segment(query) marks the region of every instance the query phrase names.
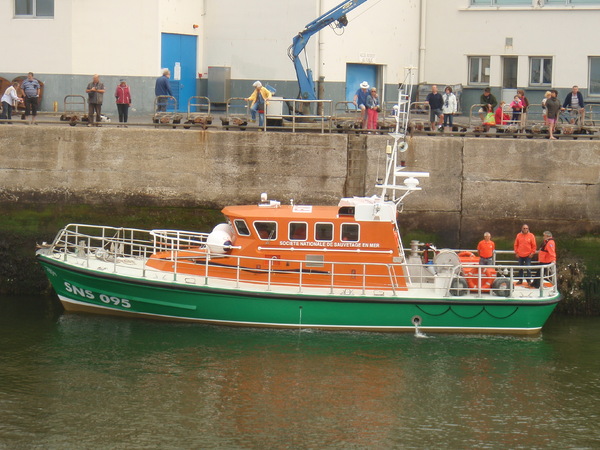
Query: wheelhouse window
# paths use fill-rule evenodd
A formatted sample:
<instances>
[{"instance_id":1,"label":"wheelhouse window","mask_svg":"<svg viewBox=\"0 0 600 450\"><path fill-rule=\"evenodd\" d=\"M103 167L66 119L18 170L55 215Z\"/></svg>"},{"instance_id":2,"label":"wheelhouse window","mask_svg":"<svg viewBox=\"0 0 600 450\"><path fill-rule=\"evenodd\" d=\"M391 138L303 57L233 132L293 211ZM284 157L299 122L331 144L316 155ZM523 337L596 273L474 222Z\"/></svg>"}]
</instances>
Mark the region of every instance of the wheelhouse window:
<instances>
[{"instance_id":1,"label":"wheelhouse window","mask_svg":"<svg viewBox=\"0 0 600 450\"><path fill-rule=\"evenodd\" d=\"M600 96L600 57L589 57L589 80L588 84L589 88L588 95Z\"/></svg>"},{"instance_id":2,"label":"wheelhouse window","mask_svg":"<svg viewBox=\"0 0 600 450\"><path fill-rule=\"evenodd\" d=\"M551 86L552 82L552 58L544 57L530 57L530 86Z\"/></svg>"},{"instance_id":3,"label":"wheelhouse window","mask_svg":"<svg viewBox=\"0 0 600 450\"><path fill-rule=\"evenodd\" d=\"M488 85L490 78L490 56L473 56L469 58L469 84L474 85Z\"/></svg>"},{"instance_id":4,"label":"wheelhouse window","mask_svg":"<svg viewBox=\"0 0 600 450\"><path fill-rule=\"evenodd\" d=\"M54 17L54 0L14 0L14 5L15 17L38 18L50 18Z\"/></svg>"},{"instance_id":5,"label":"wheelhouse window","mask_svg":"<svg viewBox=\"0 0 600 450\"><path fill-rule=\"evenodd\" d=\"M315 241L333 241L333 229L334 228L332 223L316 223L315 228Z\"/></svg>"},{"instance_id":6,"label":"wheelhouse window","mask_svg":"<svg viewBox=\"0 0 600 450\"><path fill-rule=\"evenodd\" d=\"M234 221L234 225L239 236L248 236L251 234L249 229L246 223L243 219L235 219Z\"/></svg>"},{"instance_id":7,"label":"wheelhouse window","mask_svg":"<svg viewBox=\"0 0 600 450\"><path fill-rule=\"evenodd\" d=\"M261 221L254 222L254 227L258 235L261 240L270 240L277 239L277 222Z\"/></svg>"},{"instance_id":8,"label":"wheelhouse window","mask_svg":"<svg viewBox=\"0 0 600 450\"><path fill-rule=\"evenodd\" d=\"M359 241L359 224L342 224L341 229L341 237L342 241L356 242Z\"/></svg>"},{"instance_id":9,"label":"wheelhouse window","mask_svg":"<svg viewBox=\"0 0 600 450\"><path fill-rule=\"evenodd\" d=\"M307 223L303 222L291 222L289 225L289 239L292 240L305 241L307 238Z\"/></svg>"}]
</instances>

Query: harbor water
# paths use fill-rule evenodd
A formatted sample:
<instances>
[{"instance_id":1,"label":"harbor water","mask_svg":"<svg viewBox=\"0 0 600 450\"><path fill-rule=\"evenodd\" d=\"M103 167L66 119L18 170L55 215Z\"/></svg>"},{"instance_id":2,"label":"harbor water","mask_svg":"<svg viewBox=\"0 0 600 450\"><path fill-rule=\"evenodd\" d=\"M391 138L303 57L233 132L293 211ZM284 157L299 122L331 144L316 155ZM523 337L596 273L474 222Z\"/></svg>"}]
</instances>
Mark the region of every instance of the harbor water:
<instances>
[{"instance_id":1,"label":"harbor water","mask_svg":"<svg viewBox=\"0 0 600 450\"><path fill-rule=\"evenodd\" d=\"M540 335L529 337L471 335L382 334L231 328L64 313L55 298L39 297L0 297L0 448L16 449L179 448L452 448L599 448L600 442L600 318L552 316Z\"/></svg>"}]
</instances>

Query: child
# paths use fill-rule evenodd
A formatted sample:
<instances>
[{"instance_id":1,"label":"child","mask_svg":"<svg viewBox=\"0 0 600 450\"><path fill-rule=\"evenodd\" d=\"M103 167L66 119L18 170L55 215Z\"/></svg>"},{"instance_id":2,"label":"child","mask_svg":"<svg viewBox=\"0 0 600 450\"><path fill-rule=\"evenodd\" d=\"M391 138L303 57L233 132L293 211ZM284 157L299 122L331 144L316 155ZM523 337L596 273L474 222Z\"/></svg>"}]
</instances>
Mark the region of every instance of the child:
<instances>
[{"instance_id":1,"label":"child","mask_svg":"<svg viewBox=\"0 0 600 450\"><path fill-rule=\"evenodd\" d=\"M551 92L547 90L542 101L542 106L544 123L547 127L548 125L548 118L546 104L547 100L551 97Z\"/></svg>"},{"instance_id":2,"label":"child","mask_svg":"<svg viewBox=\"0 0 600 450\"><path fill-rule=\"evenodd\" d=\"M491 104L487 104L486 107L487 112L483 122L483 125L486 132L492 127L495 127L496 125L495 115Z\"/></svg>"},{"instance_id":3,"label":"child","mask_svg":"<svg viewBox=\"0 0 600 450\"><path fill-rule=\"evenodd\" d=\"M500 105L498 107L495 112L495 116L496 124L499 125L506 125L510 119L510 116L504 112L505 101L501 101Z\"/></svg>"},{"instance_id":4,"label":"child","mask_svg":"<svg viewBox=\"0 0 600 450\"><path fill-rule=\"evenodd\" d=\"M513 102L511 102L510 107L511 107L513 111L512 116L512 122L516 124L520 121L522 109L523 109L523 104L519 96L520 95L515 95L514 98Z\"/></svg>"}]
</instances>

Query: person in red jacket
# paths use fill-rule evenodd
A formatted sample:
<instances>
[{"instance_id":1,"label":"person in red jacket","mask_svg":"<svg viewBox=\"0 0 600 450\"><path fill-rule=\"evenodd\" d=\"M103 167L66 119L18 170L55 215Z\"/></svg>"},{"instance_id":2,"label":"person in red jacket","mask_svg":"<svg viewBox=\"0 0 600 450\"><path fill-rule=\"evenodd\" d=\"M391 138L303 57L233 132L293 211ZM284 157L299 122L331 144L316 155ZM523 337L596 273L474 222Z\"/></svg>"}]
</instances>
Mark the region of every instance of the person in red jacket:
<instances>
[{"instance_id":1,"label":"person in red jacket","mask_svg":"<svg viewBox=\"0 0 600 450\"><path fill-rule=\"evenodd\" d=\"M488 232L484 232L484 239L480 241L477 247L477 250L480 258L479 263L481 265L493 265L493 258L495 250L495 243L491 239L491 234Z\"/></svg>"},{"instance_id":2,"label":"person in red jacket","mask_svg":"<svg viewBox=\"0 0 600 450\"><path fill-rule=\"evenodd\" d=\"M115 94L116 101L119 117L119 123L127 123L128 119L128 110L132 102L130 89L127 84L125 79L121 79L119 84L116 89ZM127 127L127 124L122 126ZM121 125L117 126L121 128Z\"/></svg>"},{"instance_id":3,"label":"person in red jacket","mask_svg":"<svg viewBox=\"0 0 600 450\"><path fill-rule=\"evenodd\" d=\"M498 107L495 112L495 117L496 125L505 125L510 121L510 117L506 112L505 114L503 109L506 102L502 101Z\"/></svg>"},{"instance_id":4,"label":"person in red jacket","mask_svg":"<svg viewBox=\"0 0 600 450\"><path fill-rule=\"evenodd\" d=\"M519 266L530 266L532 257L535 255L537 248L535 236L530 232L527 224L523 224L522 227L521 232L517 234L514 244L514 250L515 254L518 259ZM531 278L531 271L528 269L520 269L518 273L518 279L517 284L523 284L524 277ZM532 281L528 279L528 282L531 286Z\"/></svg>"}]
</instances>

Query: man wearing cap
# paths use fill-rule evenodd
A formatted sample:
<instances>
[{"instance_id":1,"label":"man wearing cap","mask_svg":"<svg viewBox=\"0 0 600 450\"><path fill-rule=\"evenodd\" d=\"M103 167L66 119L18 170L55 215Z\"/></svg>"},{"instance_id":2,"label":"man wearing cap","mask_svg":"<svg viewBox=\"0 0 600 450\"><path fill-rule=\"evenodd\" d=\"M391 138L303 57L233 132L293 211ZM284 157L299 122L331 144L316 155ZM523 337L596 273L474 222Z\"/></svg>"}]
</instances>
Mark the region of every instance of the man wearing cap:
<instances>
[{"instance_id":1,"label":"man wearing cap","mask_svg":"<svg viewBox=\"0 0 600 450\"><path fill-rule=\"evenodd\" d=\"M164 96L169 96L174 97L171 89L169 80L170 76L170 70L165 68L163 72L161 77L157 78L155 85L155 97ZM156 112L166 112L168 100L165 98L158 98L156 105Z\"/></svg>"},{"instance_id":2,"label":"man wearing cap","mask_svg":"<svg viewBox=\"0 0 600 450\"><path fill-rule=\"evenodd\" d=\"M101 118L101 109L103 101L103 95L105 91L104 84L100 80L98 74L94 74L92 82L87 85L86 93L88 93L88 126L94 126L94 112L96 115L96 126L101 126L99 125Z\"/></svg>"},{"instance_id":3,"label":"man wearing cap","mask_svg":"<svg viewBox=\"0 0 600 450\"><path fill-rule=\"evenodd\" d=\"M132 103L130 89L127 84L125 79L121 79L119 84L116 89L115 93L116 103L118 111L120 123L127 123L128 119L128 110ZM126 124L122 126L127 127ZM121 128L121 125L117 126Z\"/></svg>"},{"instance_id":4,"label":"man wearing cap","mask_svg":"<svg viewBox=\"0 0 600 450\"><path fill-rule=\"evenodd\" d=\"M251 118L252 122L256 122L256 117L257 111L259 116L259 125L261 128L264 124L264 111L269 98L272 96L271 91L265 88L260 81L256 81L252 84L255 89L251 95L244 101L251 101Z\"/></svg>"},{"instance_id":5,"label":"man wearing cap","mask_svg":"<svg viewBox=\"0 0 600 450\"><path fill-rule=\"evenodd\" d=\"M355 106L361 110L362 126L363 130L367 128L368 116L367 99L369 95L369 85L367 81L363 81L360 85L360 88L356 92L354 96L353 103Z\"/></svg>"}]
</instances>

